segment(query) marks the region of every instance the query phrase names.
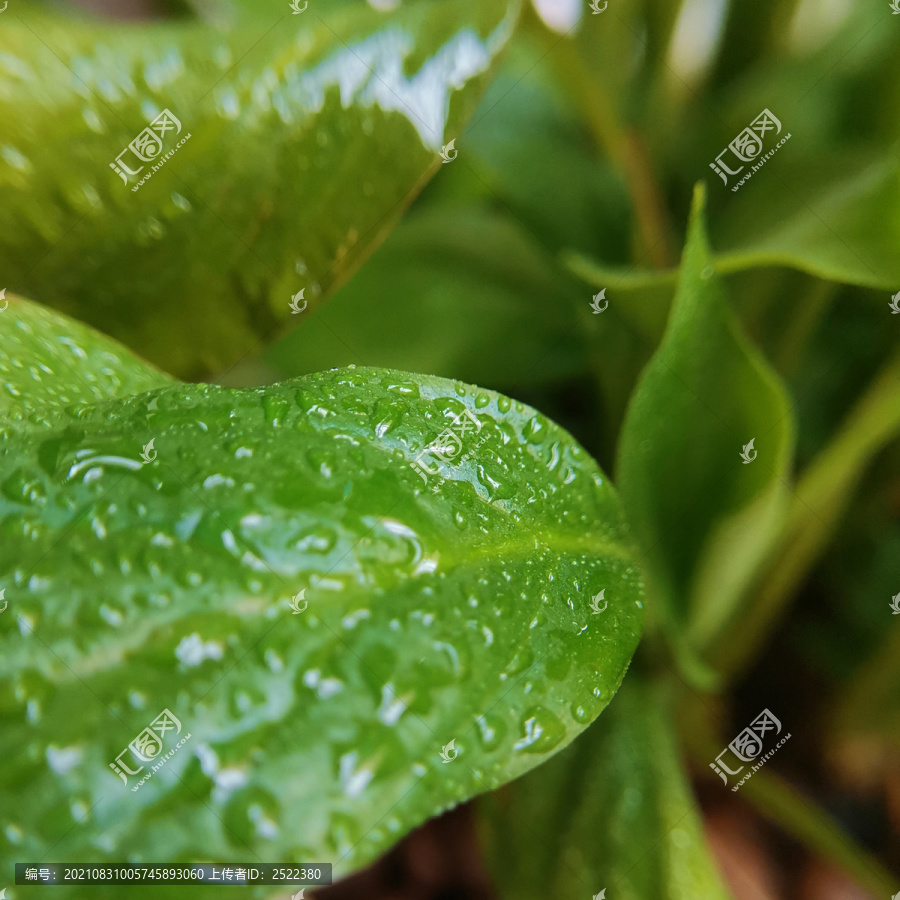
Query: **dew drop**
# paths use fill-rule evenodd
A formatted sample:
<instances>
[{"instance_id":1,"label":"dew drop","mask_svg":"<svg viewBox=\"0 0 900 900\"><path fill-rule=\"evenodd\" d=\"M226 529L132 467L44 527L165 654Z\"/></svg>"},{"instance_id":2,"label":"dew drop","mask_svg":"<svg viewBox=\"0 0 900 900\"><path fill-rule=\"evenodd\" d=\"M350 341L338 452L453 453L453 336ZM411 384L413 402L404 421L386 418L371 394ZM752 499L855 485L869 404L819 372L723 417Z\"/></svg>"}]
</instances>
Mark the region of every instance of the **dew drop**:
<instances>
[{"instance_id":1,"label":"dew drop","mask_svg":"<svg viewBox=\"0 0 900 900\"><path fill-rule=\"evenodd\" d=\"M500 745L507 731L507 727L504 721L498 716L489 714L484 716L477 716L475 719L478 729L478 733L481 745L487 751L491 751Z\"/></svg>"},{"instance_id":2,"label":"dew drop","mask_svg":"<svg viewBox=\"0 0 900 900\"><path fill-rule=\"evenodd\" d=\"M565 737L566 729L560 720L550 711L537 706L525 713L520 725L525 735L514 745L514 750L531 753L542 753L547 752L557 746Z\"/></svg>"},{"instance_id":3,"label":"dew drop","mask_svg":"<svg viewBox=\"0 0 900 900\"><path fill-rule=\"evenodd\" d=\"M590 721L590 712L582 705L578 703L573 703L570 708L571 716L578 722L584 724Z\"/></svg>"}]
</instances>

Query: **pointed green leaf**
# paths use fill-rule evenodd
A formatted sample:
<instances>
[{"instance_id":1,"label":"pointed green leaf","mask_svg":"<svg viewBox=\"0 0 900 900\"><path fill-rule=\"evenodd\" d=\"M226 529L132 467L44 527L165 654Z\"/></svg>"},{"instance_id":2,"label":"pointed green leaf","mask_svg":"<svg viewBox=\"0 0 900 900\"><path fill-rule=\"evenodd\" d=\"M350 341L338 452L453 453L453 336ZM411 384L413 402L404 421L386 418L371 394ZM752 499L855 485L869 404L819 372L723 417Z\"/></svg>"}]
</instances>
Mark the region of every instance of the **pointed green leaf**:
<instances>
[{"instance_id":1,"label":"pointed green leaf","mask_svg":"<svg viewBox=\"0 0 900 900\"><path fill-rule=\"evenodd\" d=\"M51 845L57 859L170 861L251 859L334 862L338 874L366 863L427 817L531 769L582 732L615 693L639 638L642 593L617 498L605 475L568 434L532 409L503 396L449 380L380 369L343 369L254 390L171 383L109 341L25 301L13 300L0 317L0 386L10 397L0 422L0 584L9 607L0 620L0 859L41 859ZM192 737L135 792L109 769L118 754L166 708ZM421 463L434 473L423 478L411 464L431 445ZM589 603L602 590L603 611L593 615ZM42 394L39 405L23 399L31 389Z\"/></svg>"},{"instance_id":2,"label":"pointed green leaf","mask_svg":"<svg viewBox=\"0 0 900 900\"><path fill-rule=\"evenodd\" d=\"M783 266L792 267L827 280L895 291L900 287L900 258L896 252L900 240L900 164L893 157L862 167L856 159L845 160L839 175L826 181L818 168L788 175L767 185L731 216L723 229L722 252L717 256L716 269L723 273L761 266ZM747 222L753 223L751 239L747 237ZM784 191L785 180L791 184L791 190Z\"/></svg>"},{"instance_id":3,"label":"pointed green leaf","mask_svg":"<svg viewBox=\"0 0 900 900\"><path fill-rule=\"evenodd\" d=\"M717 666L731 672L740 671L760 651L765 639L816 562L835 540L837 529L843 525L848 508L866 471L885 447L900 436L900 353L895 352L884 365L826 445L803 471L763 569L759 572L739 620L732 623L715 653ZM855 696L847 708L858 712L866 706ZM883 724L888 719L880 714L872 718ZM863 588L857 578L856 589Z\"/></svg>"},{"instance_id":4,"label":"pointed green leaf","mask_svg":"<svg viewBox=\"0 0 900 900\"><path fill-rule=\"evenodd\" d=\"M538 771L483 801L492 868L503 899L528 900L550 897L587 899L606 890L608 900L724 900L728 898L706 845L700 816L681 763L671 722L662 699L632 671L607 713L570 747Z\"/></svg>"},{"instance_id":5,"label":"pointed green leaf","mask_svg":"<svg viewBox=\"0 0 900 900\"><path fill-rule=\"evenodd\" d=\"M430 176L441 169L440 148L458 134L515 26L517 0L428 0L385 15L365 4L313 4L300 16L291 15L288 3L229 31L192 23L132 26L91 24L37 12L8 11L0 31L0 117L5 123L0 159L0 264L6 286L76 316L118 338L170 372L193 377L220 370L271 338L291 315L290 298L303 291L296 305L315 307L354 271ZM128 148L166 108L178 122L150 129L151 145Z\"/></svg>"},{"instance_id":6,"label":"pointed green leaf","mask_svg":"<svg viewBox=\"0 0 900 900\"><path fill-rule=\"evenodd\" d=\"M717 274L724 275L760 267L790 267L826 280L894 291L900 288L900 257L895 250L900 242L900 165L893 159L862 165L856 160L843 158L836 174L825 177L820 168L794 172L770 184L754 185L754 193L738 208L726 211L714 231L718 250L712 261ZM654 270L610 266L573 249L563 255L568 268L590 285L614 286L622 292L675 284L678 270ZM791 183L791 191L784 191L784 182Z\"/></svg>"},{"instance_id":7,"label":"pointed green leaf","mask_svg":"<svg viewBox=\"0 0 900 900\"><path fill-rule=\"evenodd\" d=\"M698 187L677 291L665 337L642 376L630 404L618 450L618 470L623 500L646 562L648 586L662 616L678 635L689 629L689 642L696 646L718 632L740 599L741 591L761 559L781 513L792 442L791 417L783 387L765 361L741 333L713 270L703 224L703 191Z\"/></svg>"}]
</instances>

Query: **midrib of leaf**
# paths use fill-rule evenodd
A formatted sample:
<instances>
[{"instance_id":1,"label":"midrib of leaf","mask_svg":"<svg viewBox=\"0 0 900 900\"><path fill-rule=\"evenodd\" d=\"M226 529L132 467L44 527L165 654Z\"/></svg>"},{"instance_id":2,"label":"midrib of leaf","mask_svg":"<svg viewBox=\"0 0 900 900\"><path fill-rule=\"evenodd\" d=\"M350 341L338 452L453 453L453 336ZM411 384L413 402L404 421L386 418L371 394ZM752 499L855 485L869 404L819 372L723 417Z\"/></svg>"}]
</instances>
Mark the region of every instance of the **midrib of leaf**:
<instances>
[{"instance_id":1,"label":"midrib of leaf","mask_svg":"<svg viewBox=\"0 0 900 900\"><path fill-rule=\"evenodd\" d=\"M64 664L76 679L89 676L124 661L128 653L144 645L150 636L160 629L188 616L220 612L228 615L259 614L262 609L251 611L240 605L251 598L244 598L219 610L205 609L160 611L159 617L150 622L130 627L125 636L117 634L115 643L77 661ZM545 545L559 554L593 552L600 556L615 558L634 564L634 558L609 542L561 535L553 535L560 540L544 540ZM449 569L462 569L469 563L479 560L495 558L502 561L528 558L530 548L523 542L507 542L481 545L450 563ZM8 654L5 658L13 671L17 668L16 655ZM88 508L74 518L79 519L88 514L94 505L93 501ZM22 656L31 657L32 651L25 649ZM521 646L527 638L527 632L516 646ZM72 680L62 675L60 682ZM539 601L535 600L535 609L539 608ZM52 646L46 645L53 656ZM256 598L263 604L262 598ZM442 562L446 557L442 554Z\"/></svg>"},{"instance_id":2,"label":"midrib of leaf","mask_svg":"<svg viewBox=\"0 0 900 900\"><path fill-rule=\"evenodd\" d=\"M636 560L634 554L624 552L624 548L615 546L609 542L595 538L554 533L548 536L543 532L539 535L529 532L529 537L534 538L534 546L526 545L526 540L509 541L493 544L488 542L466 552L465 558L460 558L450 565L460 566L469 560L490 557L497 557L501 559L527 559L531 550L537 550L540 543L559 553L576 554L590 552L600 556L613 557L634 564Z\"/></svg>"}]
</instances>

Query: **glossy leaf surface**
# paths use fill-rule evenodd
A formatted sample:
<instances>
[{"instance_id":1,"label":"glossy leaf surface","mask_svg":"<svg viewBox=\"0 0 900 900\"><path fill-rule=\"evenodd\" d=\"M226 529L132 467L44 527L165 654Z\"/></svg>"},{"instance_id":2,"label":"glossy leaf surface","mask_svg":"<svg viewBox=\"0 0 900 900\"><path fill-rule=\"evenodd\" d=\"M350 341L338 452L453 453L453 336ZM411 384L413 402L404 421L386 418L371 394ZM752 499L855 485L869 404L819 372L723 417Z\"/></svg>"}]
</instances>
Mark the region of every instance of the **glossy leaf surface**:
<instances>
[{"instance_id":1,"label":"glossy leaf surface","mask_svg":"<svg viewBox=\"0 0 900 900\"><path fill-rule=\"evenodd\" d=\"M0 166L0 263L7 287L88 321L175 374L194 377L219 371L272 337L291 315L290 300L313 307L353 272L441 162L440 148L458 133L514 28L518 3L494 0L475 5L457 0L408 4L387 16L366 5L318 4L295 17L287 5L226 30L192 23L130 26L87 23L39 12L10 10L0 30L0 114L5 124ZM167 109L178 122L149 127Z\"/></svg>"},{"instance_id":2,"label":"glossy leaf surface","mask_svg":"<svg viewBox=\"0 0 900 900\"><path fill-rule=\"evenodd\" d=\"M48 846L66 860L186 861L196 859L332 862L341 874L369 861L428 816L535 767L582 731L614 695L638 641L643 594L616 497L607 479L570 436L532 409L495 393L443 379L377 369L344 369L250 390L172 383L109 341L25 301L13 300L0 319L0 385L12 399L0 424L0 583L10 608L0 619L0 756L0 854L5 860L38 858ZM135 792L138 775L122 782L109 768L120 752L167 708L192 738ZM427 456L427 484L410 463L441 435L445 461ZM123 373L104 401L96 397L113 368ZM39 407L20 399L33 388L45 396ZM588 604L602 590L601 614Z\"/></svg>"}]
</instances>

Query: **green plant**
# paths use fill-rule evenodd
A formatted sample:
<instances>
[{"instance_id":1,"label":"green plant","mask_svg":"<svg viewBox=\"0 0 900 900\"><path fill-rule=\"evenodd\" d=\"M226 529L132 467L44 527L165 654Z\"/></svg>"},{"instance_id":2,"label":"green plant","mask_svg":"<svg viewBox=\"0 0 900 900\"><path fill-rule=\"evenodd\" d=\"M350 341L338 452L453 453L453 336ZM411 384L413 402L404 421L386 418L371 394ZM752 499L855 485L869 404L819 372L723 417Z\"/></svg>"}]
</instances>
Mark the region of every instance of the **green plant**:
<instances>
[{"instance_id":1,"label":"green plant","mask_svg":"<svg viewBox=\"0 0 900 900\"><path fill-rule=\"evenodd\" d=\"M900 482L900 359L887 290L900 285L900 184L893 122L863 115L873 92L898 105L882 3L864 3L811 49L788 37L805 8L791 0L730 4L720 45L700 80L679 87L672 54L681 4L654 0L608 11L561 35L517 0L412 0L387 14L351 0L312 4L294 19L288 6L241 0L219 4L167 3L165 20L134 26L88 21L24 1L0 22L0 102L8 125L0 149L0 266L10 294L0 316L0 586L9 609L0 615L0 859L96 862L334 862L337 876L365 866L426 819L479 794L483 845L503 897L729 898L705 841L688 767L718 781L714 759L746 722L727 712L782 626L795 656L843 694L804 719L805 739L896 752L896 634L882 641L900 537L890 504ZM885 862L769 769L738 785L745 800L875 894L896 888ZM764 108L792 138L747 183L722 185L709 163ZM124 147L165 109L178 123L179 146L151 176L117 168ZM132 771L120 751L166 709L187 741L160 772ZM824 623L790 608L804 589L836 608ZM181 888L153 886L153 897L181 896ZM120 896L120 887L96 885L92 896ZM800 732L782 713L778 734Z\"/></svg>"}]
</instances>

